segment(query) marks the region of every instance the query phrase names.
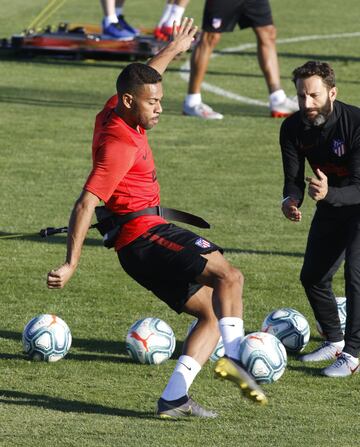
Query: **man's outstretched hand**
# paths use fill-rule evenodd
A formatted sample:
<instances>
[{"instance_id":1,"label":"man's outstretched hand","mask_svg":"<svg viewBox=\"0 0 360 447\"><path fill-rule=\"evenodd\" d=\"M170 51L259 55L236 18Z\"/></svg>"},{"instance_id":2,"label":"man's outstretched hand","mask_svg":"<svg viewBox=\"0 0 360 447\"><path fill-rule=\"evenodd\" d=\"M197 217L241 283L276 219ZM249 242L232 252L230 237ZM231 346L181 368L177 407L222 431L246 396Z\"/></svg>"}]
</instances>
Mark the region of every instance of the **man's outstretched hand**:
<instances>
[{"instance_id":1,"label":"man's outstretched hand","mask_svg":"<svg viewBox=\"0 0 360 447\"><path fill-rule=\"evenodd\" d=\"M175 21L173 25L172 37L169 43L158 52L148 63L148 65L155 69L162 75L165 71L169 63L180 54L187 51L190 47L198 28L197 26L193 26L193 18L184 18L179 27L178 27Z\"/></svg>"},{"instance_id":2,"label":"man's outstretched hand","mask_svg":"<svg viewBox=\"0 0 360 447\"><path fill-rule=\"evenodd\" d=\"M172 38L172 42L177 45L177 50L178 54L187 51L190 47L193 41L198 28L197 26L193 26L193 19L185 17L182 21L179 27L178 27L176 22L173 23Z\"/></svg>"}]
</instances>

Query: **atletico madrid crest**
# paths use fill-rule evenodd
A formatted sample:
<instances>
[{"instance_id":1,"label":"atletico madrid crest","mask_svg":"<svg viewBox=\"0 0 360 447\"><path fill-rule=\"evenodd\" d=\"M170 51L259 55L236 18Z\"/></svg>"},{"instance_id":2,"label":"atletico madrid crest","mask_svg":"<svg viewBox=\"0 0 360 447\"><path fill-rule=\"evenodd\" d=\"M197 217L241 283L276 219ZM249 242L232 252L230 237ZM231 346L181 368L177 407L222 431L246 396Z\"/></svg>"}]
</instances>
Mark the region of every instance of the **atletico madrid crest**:
<instances>
[{"instance_id":1,"label":"atletico madrid crest","mask_svg":"<svg viewBox=\"0 0 360 447\"><path fill-rule=\"evenodd\" d=\"M332 142L332 152L339 157L341 157L346 153L344 141L335 139Z\"/></svg>"},{"instance_id":2,"label":"atletico madrid crest","mask_svg":"<svg viewBox=\"0 0 360 447\"><path fill-rule=\"evenodd\" d=\"M212 26L214 29L218 29L220 28L222 24L222 19L220 18L216 18L216 17L212 19Z\"/></svg>"},{"instance_id":3,"label":"atletico madrid crest","mask_svg":"<svg viewBox=\"0 0 360 447\"><path fill-rule=\"evenodd\" d=\"M202 238L198 238L195 242L195 246L196 245L202 248L209 248L211 245L212 244L208 241Z\"/></svg>"}]
</instances>

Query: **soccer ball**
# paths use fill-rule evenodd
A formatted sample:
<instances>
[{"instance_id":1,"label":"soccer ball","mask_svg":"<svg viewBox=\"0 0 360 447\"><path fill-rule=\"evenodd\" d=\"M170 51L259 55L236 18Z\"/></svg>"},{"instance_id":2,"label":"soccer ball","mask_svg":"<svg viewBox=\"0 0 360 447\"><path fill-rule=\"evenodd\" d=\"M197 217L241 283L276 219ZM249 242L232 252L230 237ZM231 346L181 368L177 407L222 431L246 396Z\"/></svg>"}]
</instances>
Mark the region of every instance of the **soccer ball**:
<instances>
[{"instance_id":1,"label":"soccer ball","mask_svg":"<svg viewBox=\"0 0 360 447\"><path fill-rule=\"evenodd\" d=\"M126 349L131 358L135 361L144 364L161 364L170 358L174 351L176 342L175 336L173 331L169 325L161 319L157 318L148 317L135 322L130 328L126 338Z\"/></svg>"},{"instance_id":2,"label":"soccer ball","mask_svg":"<svg viewBox=\"0 0 360 447\"><path fill-rule=\"evenodd\" d=\"M220 359L219 358L223 357L225 353L222 337L220 336L219 340L214 350L210 356L209 359L214 362L215 362ZM187 335L189 335L191 331L195 326L198 320L196 319L190 324L188 330Z\"/></svg>"},{"instance_id":3,"label":"soccer ball","mask_svg":"<svg viewBox=\"0 0 360 447\"><path fill-rule=\"evenodd\" d=\"M287 355L285 347L278 338L271 334L263 332L256 332L248 334L241 342L239 348L240 352L240 362L245 368L254 378L259 383L271 383L277 381L283 374L285 370L287 362Z\"/></svg>"},{"instance_id":4,"label":"soccer ball","mask_svg":"<svg viewBox=\"0 0 360 447\"><path fill-rule=\"evenodd\" d=\"M70 330L67 324L60 318L55 315L47 314L42 314L35 317L28 322L25 327L22 334L23 350L32 360L52 362L55 362L63 358L69 350L72 342L72 338Z\"/></svg>"},{"instance_id":5,"label":"soccer ball","mask_svg":"<svg viewBox=\"0 0 360 447\"><path fill-rule=\"evenodd\" d=\"M290 308L281 308L270 313L263 322L261 330L274 335L283 343L288 352L301 352L305 347L309 341L310 337L310 327L305 317L301 313L294 309Z\"/></svg>"},{"instance_id":6,"label":"soccer ball","mask_svg":"<svg viewBox=\"0 0 360 447\"><path fill-rule=\"evenodd\" d=\"M341 328L342 332L345 333L346 319L347 314L346 311L346 297L336 297L336 299ZM317 320L316 323L316 327L320 335L324 337L325 336L323 332L322 328L319 322Z\"/></svg>"}]
</instances>

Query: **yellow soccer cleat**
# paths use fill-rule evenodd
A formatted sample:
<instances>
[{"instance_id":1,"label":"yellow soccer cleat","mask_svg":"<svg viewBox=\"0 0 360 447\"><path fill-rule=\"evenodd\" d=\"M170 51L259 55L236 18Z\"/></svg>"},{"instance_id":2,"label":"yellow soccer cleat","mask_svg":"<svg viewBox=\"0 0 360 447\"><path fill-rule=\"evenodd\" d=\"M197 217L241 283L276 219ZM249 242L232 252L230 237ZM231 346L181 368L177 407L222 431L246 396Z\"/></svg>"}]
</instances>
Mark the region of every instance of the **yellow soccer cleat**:
<instances>
[{"instance_id":1,"label":"yellow soccer cleat","mask_svg":"<svg viewBox=\"0 0 360 447\"><path fill-rule=\"evenodd\" d=\"M229 380L235 383L241 390L244 396L252 401L261 405L265 405L269 402L265 394L260 387L245 369L239 365L239 363L233 359L225 356L221 358L216 362L214 371L216 377Z\"/></svg>"}]
</instances>

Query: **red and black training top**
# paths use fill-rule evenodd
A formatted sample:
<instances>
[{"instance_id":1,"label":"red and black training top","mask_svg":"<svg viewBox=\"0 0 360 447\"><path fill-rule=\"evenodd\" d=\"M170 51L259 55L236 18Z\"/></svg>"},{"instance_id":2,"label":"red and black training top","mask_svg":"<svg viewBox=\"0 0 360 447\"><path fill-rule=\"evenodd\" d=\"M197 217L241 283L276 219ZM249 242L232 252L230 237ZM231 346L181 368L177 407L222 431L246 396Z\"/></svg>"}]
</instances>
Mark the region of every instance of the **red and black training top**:
<instances>
[{"instance_id":1,"label":"red and black training top","mask_svg":"<svg viewBox=\"0 0 360 447\"><path fill-rule=\"evenodd\" d=\"M333 111L325 124L318 127L304 125L299 111L286 119L281 126L280 137L284 174L284 180L283 197L290 196L299 200L299 207L304 199L305 182L304 178L305 160L307 159L313 171L320 169L328 178L329 191L324 199L318 202L318 206L337 207L356 205L360 204L360 109L354 106L348 105L339 101L335 101Z\"/></svg>"},{"instance_id":2,"label":"red and black training top","mask_svg":"<svg viewBox=\"0 0 360 447\"><path fill-rule=\"evenodd\" d=\"M151 149L148 143L145 129L139 127L137 130L133 129L114 112L114 108L118 102L115 94L105 105L103 110L97 115L95 124L92 150L93 168L83 188L105 202L106 207L116 214L121 215L160 205L160 188L157 179L155 166ZM116 250L128 244L152 227L167 222L162 217L155 215L147 215L137 217L123 225L114 246Z\"/></svg>"}]
</instances>

